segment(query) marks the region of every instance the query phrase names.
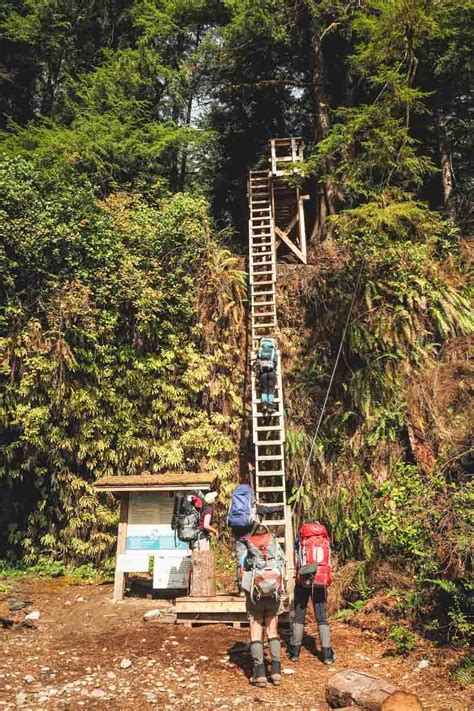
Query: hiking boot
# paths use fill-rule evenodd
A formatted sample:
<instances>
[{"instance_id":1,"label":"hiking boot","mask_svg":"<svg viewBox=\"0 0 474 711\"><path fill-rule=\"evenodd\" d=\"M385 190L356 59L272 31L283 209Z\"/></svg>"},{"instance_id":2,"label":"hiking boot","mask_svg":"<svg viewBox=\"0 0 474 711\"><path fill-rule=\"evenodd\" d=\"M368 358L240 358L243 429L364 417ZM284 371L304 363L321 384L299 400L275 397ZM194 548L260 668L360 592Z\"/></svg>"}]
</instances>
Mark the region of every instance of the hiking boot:
<instances>
[{"instance_id":1,"label":"hiking boot","mask_svg":"<svg viewBox=\"0 0 474 711\"><path fill-rule=\"evenodd\" d=\"M323 663L327 665L332 665L336 660L336 656L332 648L330 647L323 647L322 649Z\"/></svg>"},{"instance_id":2,"label":"hiking boot","mask_svg":"<svg viewBox=\"0 0 474 711\"><path fill-rule=\"evenodd\" d=\"M267 683L267 678L266 674L265 665L260 663L254 665L254 671L253 675L250 680L251 684L261 688L266 687Z\"/></svg>"},{"instance_id":3,"label":"hiking boot","mask_svg":"<svg viewBox=\"0 0 474 711\"><path fill-rule=\"evenodd\" d=\"M277 660L272 660L271 664L271 668L270 679L274 686L279 686L281 682L281 662Z\"/></svg>"},{"instance_id":4,"label":"hiking boot","mask_svg":"<svg viewBox=\"0 0 474 711\"><path fill-rule=\"evenodd\" d=\"M301 646L292 645L288 644L287 647L286 655L289 660L293 662L298 662L299 660Z\"/></svg>"}]
</instances>

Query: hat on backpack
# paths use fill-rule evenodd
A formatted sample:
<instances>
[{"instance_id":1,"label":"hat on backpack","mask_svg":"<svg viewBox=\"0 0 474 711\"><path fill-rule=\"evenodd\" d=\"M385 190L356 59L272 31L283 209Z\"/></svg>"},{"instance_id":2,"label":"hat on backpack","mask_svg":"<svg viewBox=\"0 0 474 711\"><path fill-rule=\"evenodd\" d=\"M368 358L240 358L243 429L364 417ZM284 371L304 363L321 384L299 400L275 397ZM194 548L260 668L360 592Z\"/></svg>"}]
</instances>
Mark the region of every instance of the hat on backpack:
<instances>
[{"instance_id":1,"label":"hat on backpack","mask_svg":"<svg viewBox=\"0 0 474 711\"><path fill-rule=\"evenodd\" d=\"M218 495L216 491L212 491L207 493L204 498L205 503L210 505L214 504L216 499Z\"/></svg>"}]
</instances>

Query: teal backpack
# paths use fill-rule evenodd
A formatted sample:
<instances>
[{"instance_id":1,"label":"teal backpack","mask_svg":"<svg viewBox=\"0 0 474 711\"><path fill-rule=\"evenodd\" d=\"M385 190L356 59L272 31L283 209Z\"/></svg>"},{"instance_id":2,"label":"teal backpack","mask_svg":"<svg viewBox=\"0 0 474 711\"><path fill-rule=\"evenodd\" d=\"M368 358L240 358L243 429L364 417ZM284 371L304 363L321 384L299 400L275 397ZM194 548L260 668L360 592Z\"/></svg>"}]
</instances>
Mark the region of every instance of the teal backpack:
<instances>
[{"instance_id":1,"label":"teal backpack","mask_svg":"<svg viewBox=\"0 0 474 711\"><path fill-rule=\"evenodd\" d=\"M275 339L266 337L260 339L259 349L257 354L257 358L260 369L263 371L273 370L275 368L277 360L276 346Z\"/></svg>"}]
</instances>

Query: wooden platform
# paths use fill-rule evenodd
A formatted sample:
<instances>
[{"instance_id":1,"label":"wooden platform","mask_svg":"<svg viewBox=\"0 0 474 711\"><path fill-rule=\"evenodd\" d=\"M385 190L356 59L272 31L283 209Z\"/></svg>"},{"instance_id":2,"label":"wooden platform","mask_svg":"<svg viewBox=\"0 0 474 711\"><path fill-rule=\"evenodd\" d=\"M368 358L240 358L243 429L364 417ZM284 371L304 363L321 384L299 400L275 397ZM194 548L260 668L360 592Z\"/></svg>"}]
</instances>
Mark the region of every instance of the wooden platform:
<instances>
[{"instance_id":1,"label":"wooden platform","mask_svg":"<svg viewBox=\"0 0 474 711\"><path fill-rule=\"evenodd\" d=\"M211 597L189 597L177 598L175 602L176 616L176 623L190 626L200 624L228 624L238 628L248 626L248 619L246 614L245 597L221 594ZM283 610L279 620L284 622L288 615L288 598L283 599Z\"/></svg>"}]
</instances>

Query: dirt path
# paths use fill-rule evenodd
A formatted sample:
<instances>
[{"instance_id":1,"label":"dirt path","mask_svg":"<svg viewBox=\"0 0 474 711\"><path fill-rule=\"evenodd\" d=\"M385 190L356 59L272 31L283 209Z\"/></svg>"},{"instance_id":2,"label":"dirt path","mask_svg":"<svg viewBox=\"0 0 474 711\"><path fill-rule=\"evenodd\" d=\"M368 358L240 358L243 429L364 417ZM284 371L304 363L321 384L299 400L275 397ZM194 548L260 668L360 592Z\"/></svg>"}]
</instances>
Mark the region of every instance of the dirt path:
<instances>
[{"instance_id":1,"label":"dirt path","mask_svg":"<svg viewBox=\"0 0 474 711\"><path fill-rule=\"evenodd\" d=\"M337 664L327 669L305 648L299 664L285 663L282 687L256 690L248 682L250 667L246 650L247 632L219 625L188 629L180 626L143 621L143 612L157 607L153 600L128 600L118 605L111 604L111 586L71 586L59 581L24 581L13 584L13 590L0 596L0 617L16 620L12 627L1 632L2 652L0 660L0 709L137 709L145 707L164 709L223 709L290 708L322 711L327 709L324 696L325 683L331 673L350 667L380 675L420 694L425 709L463 711L469 708L470 694L453 681L448 668L455 660L453 653L438 650L425 642L407 659L382 656L387 649L372 632L356 629L341 622L332 624L334 645L338 655ZM30 600L31 604L16 613L9 612L7 600ZM38 610L41 616L30 628L22 625L26 611ZM421 660L429 661L427 668L417 669Z\"/></svg>"}]
</instances>

